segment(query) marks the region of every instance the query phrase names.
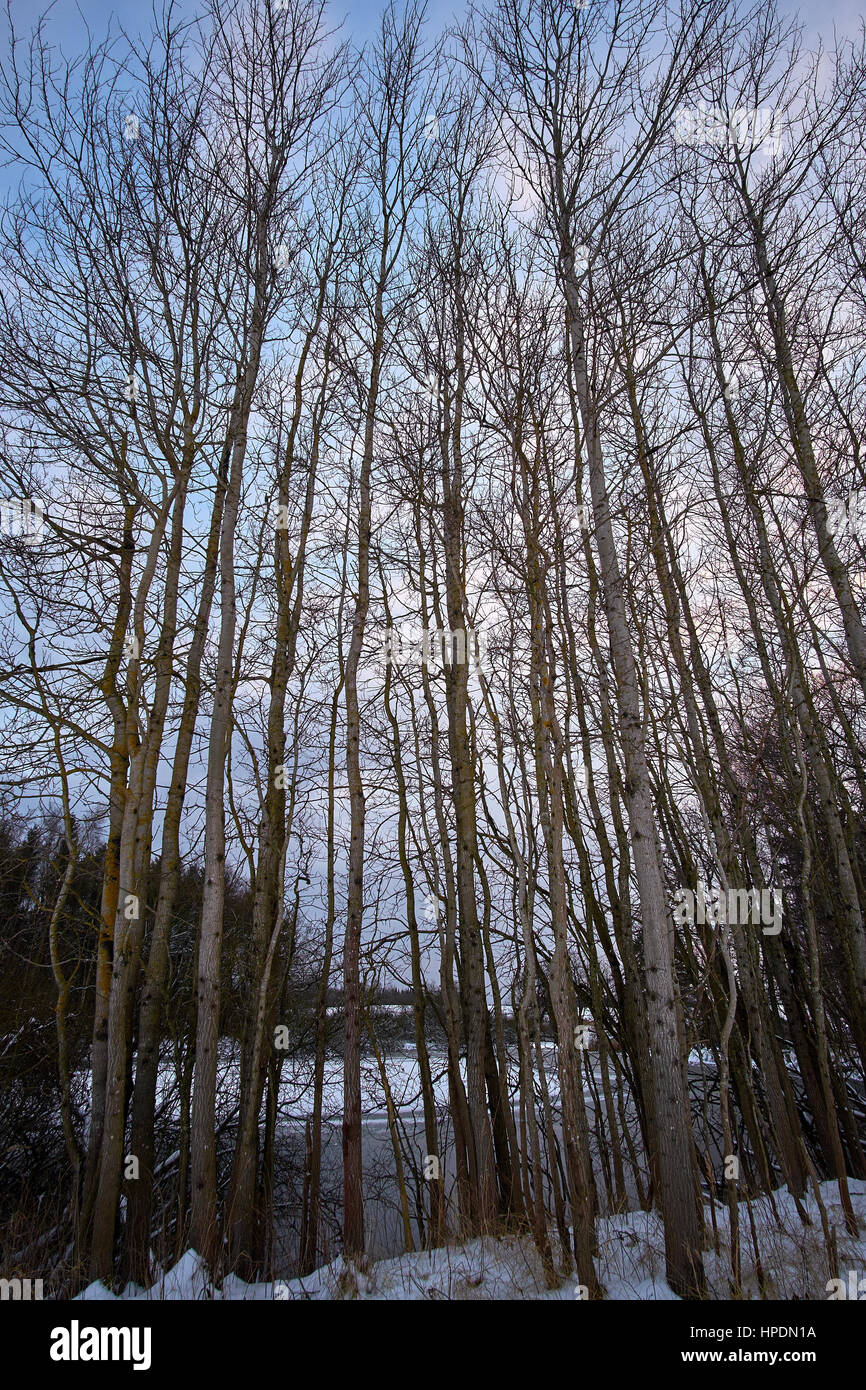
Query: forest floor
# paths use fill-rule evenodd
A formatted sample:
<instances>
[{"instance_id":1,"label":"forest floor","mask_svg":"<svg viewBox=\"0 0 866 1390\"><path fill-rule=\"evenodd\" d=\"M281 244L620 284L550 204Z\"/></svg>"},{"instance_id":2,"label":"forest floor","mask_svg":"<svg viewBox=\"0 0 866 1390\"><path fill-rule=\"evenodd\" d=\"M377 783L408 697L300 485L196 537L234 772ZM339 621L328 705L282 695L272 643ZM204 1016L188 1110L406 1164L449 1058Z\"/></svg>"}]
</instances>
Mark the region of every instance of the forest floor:
<instances>
[{"instance_id":1,"label":"forest floor","mask_svg":"<svg viewBox=\"0 0 866 1390\"><path fill-rule=\"evenodd\" d=\"M546 1287L540 1259L529 1235L481 1239L350 1267L340 1258L301 1280L247 1284L232 1274L215 1288L195 1251L190 1250L147 1291L131 1284L117 1297L100 1283L91 1284L79 1297L83 1299L224 1299L255 1300L336 1299L417 1300L582 1299L582 1290L573 1275L554 1291ZM743 1299L820 1300L866 1297L866 1181L848 1181L860 1229L859 1238L846 1234L836 1183L827 1181L819 1186L838 1249L838 1271L831 1274L818 1206L813 1196L803 1203L812 1224L805 1226L787 1189L750 1202L739 1202ZM655 1213L633 1211L602 1218L598 1223L597 1274L609 1300L663 1300L676 1298L664 1278L664 1242L661 1221ZM709 1245L703 1257L711 1299L731 1298L727 1207L715 1206L715 1225L719 1239L714 1244L712 1212L705 1208ZM760 1252L760 1268L755 1255L755 1242Z\"/></svg>"}]
</instances>

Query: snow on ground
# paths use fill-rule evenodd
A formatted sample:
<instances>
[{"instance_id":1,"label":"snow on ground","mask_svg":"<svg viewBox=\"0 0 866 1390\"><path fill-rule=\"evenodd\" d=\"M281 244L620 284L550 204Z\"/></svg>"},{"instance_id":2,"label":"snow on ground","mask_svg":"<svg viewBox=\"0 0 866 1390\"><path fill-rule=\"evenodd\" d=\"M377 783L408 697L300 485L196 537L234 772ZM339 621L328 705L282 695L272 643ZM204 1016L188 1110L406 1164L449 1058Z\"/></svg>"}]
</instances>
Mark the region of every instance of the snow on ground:
<instances>
[{"instance_id":1,"label":"snow on ground","mask_svg":"<svg viewBox=\"0 0 866 1390\"><path fill-rule=\"evenodd\" d=\"M305 1278L273 1283L247 1284L232 1274L216 1290L196 1253L191 1250L148 1291L129 1284L119 1299L239 1299L262 1300L333 1299L415 1300L580 1299L581 1291L574 1276L554 1290L546 1288L540 1259L528 1235L478 1239L459 1245L382 1260L361 1269L349 1268L341 1258ZM765 1298L827 1300L830 1277L819 1212L813 1197L804 1203L812 1224L804 1227L786 1189L751 1203L765 1281ZM598 1221L597 1273L609 1300L660 1300L676 1298L664 1279L664 1238L657 1214L634 1210ZM838 1244L839 1276L847 1282L848 1271L866 1275L866 1180L848 1182L861 1229L857 1239L846 1235L835 1182L824 1182L820 1189ZM716 1205L719 1252L713 1246L710 1212L706 1207L708 1246L703 1258L712 1299L729 1299L728 1211ZM744 1298L760 1298L747 1205L740 1202L740 1223ZM82 1299L111 1299L116 1297L98 1281L78 1296ZM772 1213L775 1203L780 1225Z\"/></svg>"}]
</instances>

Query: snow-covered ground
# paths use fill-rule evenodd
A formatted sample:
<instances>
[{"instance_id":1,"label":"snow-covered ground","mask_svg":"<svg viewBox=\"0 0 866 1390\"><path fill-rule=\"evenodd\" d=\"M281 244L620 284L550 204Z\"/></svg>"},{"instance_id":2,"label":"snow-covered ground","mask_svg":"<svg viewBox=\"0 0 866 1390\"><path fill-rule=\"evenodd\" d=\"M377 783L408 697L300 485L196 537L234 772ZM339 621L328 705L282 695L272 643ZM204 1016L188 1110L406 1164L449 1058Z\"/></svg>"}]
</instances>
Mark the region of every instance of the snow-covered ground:
<instances>
[{"instance_id":1,"label":"snow-covered ground","mask_svg":"<svg viewBox=\"0 0 866 1390\"><path fill-rule=\"evenodd\" d=\"M540 1260L529 1236L488 1237L427 1252L408 1254L367 1264L362 1270L348 1267L341 1258L305 1278L284 1282L247 1284L232 1274L215 1289L195 1251L189 1251L147 1291L129 1284L119 1299L218 1299L251 1300L340 1299L415 1300L580 1299L583 1293L574 1276L554 1290L546 1288ZM768 1299L828 1300L830 1275L818 1209L813 1197L805 1203L812 1224L804 1227L787 1190L774 1193L779 1225L767 1197L751 1203ZM597 1274L609 1300L668 1300L676 1298L664 1278L664 1241L660 1219L653 1213L634 1211L599 1220ZM852 1180L849 1186L861 1229L858 1239L846 1235L835 1182L824 1182L820 1189L838 1244L838 1273L848 1291L866 1276L866 1182ZM710 1208L706 1208L708 1240L704 1261L711 1298L729 1299L728 1210L716 1206L719 1252L713 1247ZM743 1297L761 1298L746 1206L740 1205ZM93 1283L78 1297L86 1300L116 1298L102 1283Z\"/></svg>"}]
</instances>

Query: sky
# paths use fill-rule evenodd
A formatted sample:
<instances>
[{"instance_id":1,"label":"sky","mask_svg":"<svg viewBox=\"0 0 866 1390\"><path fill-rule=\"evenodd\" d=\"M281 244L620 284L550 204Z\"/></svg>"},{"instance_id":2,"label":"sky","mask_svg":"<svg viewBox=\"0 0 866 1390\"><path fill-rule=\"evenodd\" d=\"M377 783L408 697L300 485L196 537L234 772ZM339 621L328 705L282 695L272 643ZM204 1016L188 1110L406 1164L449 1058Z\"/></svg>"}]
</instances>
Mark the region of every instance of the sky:
<instances>
[{"instance_id":1,"label":"sky","mask_svg":"<svg viewBox=\"0 0 866 1390\"><path fill-rule=\"evenodd\" d=\"M103 37L109 19L113 16L122 28L130 32L146 27L151 8L149 0L55 0L53 5L47 0L11 0L11 12L17 28L24 31L32 28L40 15L47 12L46 34L70 56L80 47L88 25L95 36ZM345 33L360 42L371 35L382 8L379 0L330 0L329 11L334 23L345 17ZM460 0L428 0L428 14L434 31L443 28L465 9ZM178 9L183 13L193 14L198 7L194 0L178 0Z\"/></svg>"},{"instance_id":2,"label":"sky","mask_svg":"<svg viewBox=\"0 0 866 1390\"><path fill-rule=\"evenodd\" d=\"M11 0L11 10L17 29L28 31L42 13L48 12L46 32L70 57L80 46L88 24L95 35L102 37L111 15L129 32L146 25L150 7L146 0L80 0L55 0L50 7L46 0ZM787 13L798 11L810 36L821 35L830 42L834 25L840 34L854 34L865 9L864 0L782 0L780 8ZM335 22L345 16L345 32L360 43L373 32L382 7L380 0L331 0L330 12ZM439 30L466 11L465 0L428 0L428 12L432 29ZM195 0L180 0L180 10L193 13L196 8Z\"/></svg>"}]
</instances>

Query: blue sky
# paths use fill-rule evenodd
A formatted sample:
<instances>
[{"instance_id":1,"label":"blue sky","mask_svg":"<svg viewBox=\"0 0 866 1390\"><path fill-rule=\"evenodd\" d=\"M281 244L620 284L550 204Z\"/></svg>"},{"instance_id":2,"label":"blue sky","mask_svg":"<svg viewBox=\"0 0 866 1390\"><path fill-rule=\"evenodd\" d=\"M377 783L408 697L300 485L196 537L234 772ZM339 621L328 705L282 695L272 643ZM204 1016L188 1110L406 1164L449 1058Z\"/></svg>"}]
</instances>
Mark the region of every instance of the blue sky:
<instances>
[{"instance_id":1,"label":"blue sky","mask_svg":"<svg viewBox=\"0 0 866 1390\"><path fill-rule=\"evenodd\" d=\"M86 23L96 35L103 37L109 16L114 15L123 27L131 31L147 25L149 5L141 0L57 0L49 7L45 0L11 0L12 14L19 29L28 31L41 13L49 10L46 33L70 55L80 46ZM834 24L839 32L854 33L864 10L863 0L783 0L782 9L791 12L798 11L809 30L830 40ZM330 11L335 21L345 16L347 32L360 42L371 33L381 9L380 0L331 0ZM429 0L428 11L432 27L438 30L465 10L464 0ZM194 13L196 0L182 0L182 8Z\"/></svg>"},{"instance_id":2,"label":"blue sky","mask_svg":"<svg viewBox=\"0 0 866 1390\"><path fill-rule=\"evenodd\" d=\"M50 12L45 31L70 57L79 47L88 25L96 37L104 36L108 20L113 15L124 29L130 32L147 27L151 0L56 0L52 6L48 0L11 0L12 15L19 30L30 30L41 13ZM334 23L345 17L345 32L360 42L371 33L382 7L378 0L330 0L329 11ZM464 10L461 0L428 0L428 12L432 26L436 31ZM194 13L198 7L195 0L179 0L179 7L183 12Z\"/></svg>"}]
</instances>

